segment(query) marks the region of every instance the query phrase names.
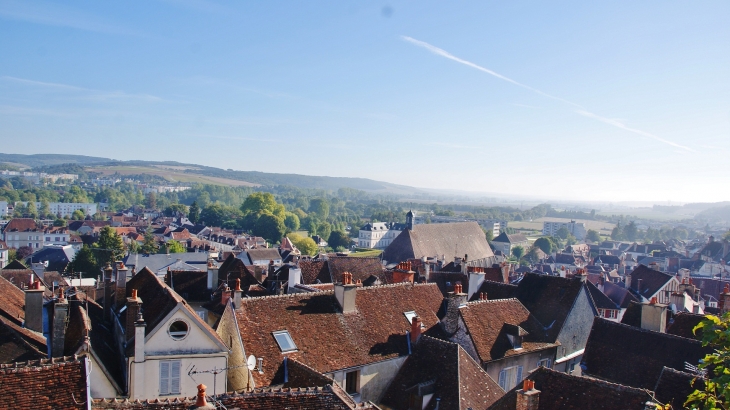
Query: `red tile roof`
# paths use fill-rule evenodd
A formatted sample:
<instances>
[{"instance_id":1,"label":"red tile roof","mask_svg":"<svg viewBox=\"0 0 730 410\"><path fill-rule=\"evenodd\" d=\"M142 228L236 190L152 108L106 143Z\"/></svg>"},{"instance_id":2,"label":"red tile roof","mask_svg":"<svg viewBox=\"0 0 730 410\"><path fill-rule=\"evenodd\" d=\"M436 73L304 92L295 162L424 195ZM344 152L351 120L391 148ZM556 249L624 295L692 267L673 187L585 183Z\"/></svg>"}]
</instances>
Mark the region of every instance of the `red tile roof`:
<instances>
[{"instance_id":1,"label":"red tile roof","mask_svg":"<svg viewBox=\"0 0 730 410\"><path fill-rule=\"evenodd\" d=\"M85 409L87 400L86 357L67 357L55 359L47 359L10 365L0 365L0 402L5 409Z\"/></svg>"},{"instance_id":2,"label":"red tile roof","mask_svg":"<svg viewBox=\"0 0 730 410\"><path fill-rule=\"evenodd\" d=\"M5 225L2 232L30 232L42 230L42 227L38 225L34 219L28 218L14 218Z\"/></svg>"},{"instance_id":3,"label":"red tile roof","mask_svg":"<svg viewBox=\"0 0 730 410\"><path fill-rule=\"evenodd\" d=\"M279 369L282 363L283 356L272 334L276 331L287 330L299 350L287 355L323 373L345 368L359 366L407 354L408 349L405 334L411 328L403 312L415 311L421 318L425 326L430 327L438 322L437 313L442 301L441 293L435 285L399 284L373 287L361 287L356 290L356 312L341 314L333 291L244 299L236 313L239 328L246 352L264 358L264 374L253 373L256 386L266 386L281 382Z\"/></svg>"}]
</instances>

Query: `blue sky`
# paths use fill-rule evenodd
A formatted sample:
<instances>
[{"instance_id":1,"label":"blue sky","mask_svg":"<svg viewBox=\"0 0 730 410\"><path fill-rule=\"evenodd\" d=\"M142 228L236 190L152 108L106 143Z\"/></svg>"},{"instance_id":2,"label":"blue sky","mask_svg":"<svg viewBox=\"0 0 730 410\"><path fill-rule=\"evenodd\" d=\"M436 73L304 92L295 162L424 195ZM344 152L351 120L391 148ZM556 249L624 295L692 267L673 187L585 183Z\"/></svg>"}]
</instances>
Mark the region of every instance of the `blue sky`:
<instances>
[{"instance_id":1,"label":"blue sky","mask_svg":"<svg viewBox=\"0 0 730 410\"><path fill-rule=\"evenodd\" d=\"M50 152L104 156L117 159L170 160L243 170L363 177L422 187L577 200L730 201L725 184L730 141L730 2L713 2L398 2L265 2L182 0L125 2L38 2L0 0L0 151L25 154Z\"/></svg>"}]
</instances>

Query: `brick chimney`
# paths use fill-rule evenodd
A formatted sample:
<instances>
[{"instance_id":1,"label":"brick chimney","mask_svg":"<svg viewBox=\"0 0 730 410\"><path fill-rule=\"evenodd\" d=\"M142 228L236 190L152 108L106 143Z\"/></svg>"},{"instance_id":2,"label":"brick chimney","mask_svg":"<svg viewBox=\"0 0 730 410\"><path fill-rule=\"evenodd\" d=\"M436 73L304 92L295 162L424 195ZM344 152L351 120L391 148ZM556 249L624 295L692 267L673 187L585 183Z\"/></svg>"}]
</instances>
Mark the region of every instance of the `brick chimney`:
<instances>
[{"instance_id":1,"label":"brick chimney","mask_svg":"<svg viewBox=\"0 0 730 410\"><path fill-rule=\"evenodd\" d=\"M665 333L666 329L666 323L667 305L657 303L657 299L654 297L648 302L641 303L641 328L658 332Z\"/></svg>"},{"instance_id":2,"label":"brick chimney","mask_svg":"<svg viewBox=\"0 0 730 410\"><path fill-rule=\"evenodd\" d=\"M503 283L508 284L509 282L510 264L503 261L500 267L502 271L502 277Z\"/></svg>"},{"instance_id":3,"label":"brick chimney","mask_svg":"<svg viewBox=\"0 0 730 410\"><path fill-rule=\"evenodd\" d=\"M268 270L268 274L269 276L273 276L275 272L275 270L274 261L272 260L269 261Z\"/></svg>"},{"instance_id":4,"label":"brick chimney","mask_svg":"<svg viewBox=\"0 0 730 410\"><path fill-rule=\"evenodd\" d=\"M135 337L135 329L136 325L135 323L141 311L142 300L138 297L137 293L137 289L132 289L131 293L131 297L127 298L127 302L125 326L125 341L130 341L134 335Z\"/></svg>"},{"instance_id":5,"label":"brick chimney","mask_svg":"<svg viewBox=\"0 0 730 410\"><path fill-rule=\"evenodd\" d=\"M212 258L208 259L207 271L208 275L207 276L207 288L210 290L218 288L218 268L214 263Z\"/></svg>"},{"instance_id":6,"label":"brick chimney","mask_svg":"<svg viewBox=\"0 0 730 410\"><path fill-rule=\"evenodd\" d=\"M348 313L356 311L356 292L359 285L352 283L352 274L348 272L344 272L342 276L342 283L335 284L334 291L336 299L343 313Z\"/></svg>"},{"instance_id":7,"label":"brick chimney","mask_svg":"<svg viewBox=\"0 0 730 410\"><path fill-rule=\"evenodd\" d=\"M526 379L523 382L523 388L517 391L516 410L537 410L539 406L539 399L540 391L534 388L534 381Z\"/></svg>"},{"instance_id":8,"label":"brick chimney","mask_svg":"<svg viewBox=\"0 0 730 410\"><path fill-rule=\"evenodd\" d=\"M52 346L51 351L51 357L63 357L64 355L65 336L69 311L69 305L64 296L63 290L61 287L59 298L54 302L53 307L52 332L51 341Z\"/></svg>"},{"instance_id":9,"label":"brick chimney","mask_svg":"<svg viewBox=\"0 0 730 410\"><path fill-rule=\"evenodd\" d=\"M241 287L241 282L240 278L237 278L235 282L235 287L233 291L234 293L234 304L235 308L239 308L241 306L241 302L242 296L243 291Z\"/></svg>"},{"instance_id":10,"label":"brick chimney","mask_svg":"<svg viewBox=\"0 0 730 410\"><path fill-rule=\"evenodd\" d=\"M447 305L446 308L446 313L444 317L441 321L442 328L450 335L455 334L459 327L459 307L467 302L467 295L462 292L462 285L457 283L454 287L454 292L449 292L445 301Z\"/></svg>"},{"instance_id":11,"label":"brick chimney","mask_svg":"<svg viewBox=\"0 0 730 410\"><path fill-rule=\"evenodd\" d=\"M30 286L25 291L25 327L31 330L41 333L43 332L43 296L45 288L38 279L28 285Z\"/></svg>"},{"instance_id":12,"label":"brick chimney","mask_svg":"<svg viewBox=\"0 0 730 410\"><path fill-rule=\"evenodd\" d=\"M422 323L420 317L416 316L412 318L412 321L410 333L410 339L412 344L416 344L420 338L422 330Z\"/></svg>"},{"instance_id":13,"label":"brick chimney","mask_svg":"<svg viewBox=\"0 0 730 410\"><path fill-rule=\"evenodd\" d=\"M718 306L722 314L723 314L730 310L730 284L726 283L723 292L719 296Z\"/></svg>"},{"instance_id":14,"label":"brick chimney","mask_svg":"<svg viewBox=\"0 0 730 410\"><path fill-rule=\"evenodd\" d=\"M118 309L124 305L126 301L126 288L127 276L129 269L125 266L123 262L119 262L116 272L115 291L115 301L116 299L115 307Z\"/></svg>"},{"instance_id":15,"label":"brick chimney","mask_svg":"<svg viewBox=\"0 0 730 410\"><path fill-rule=\"evenodd\" d=\"M104 298L103 302L104 318L107 321L111 322L112 318L113 304L116 302L113 300L113 296L115 289L113 285L112 278L113 270L110 264L106 264L108 265L104 269Z\"/></svg>"}]
</instances>

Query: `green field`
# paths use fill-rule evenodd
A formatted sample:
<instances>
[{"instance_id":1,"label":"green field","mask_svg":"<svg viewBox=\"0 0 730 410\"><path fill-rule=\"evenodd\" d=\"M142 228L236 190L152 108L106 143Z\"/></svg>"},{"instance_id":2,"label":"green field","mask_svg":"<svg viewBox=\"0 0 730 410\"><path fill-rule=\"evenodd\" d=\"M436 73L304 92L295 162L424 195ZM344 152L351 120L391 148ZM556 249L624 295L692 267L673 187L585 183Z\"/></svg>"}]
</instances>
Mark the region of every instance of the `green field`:
<instances>
[{"instance_id":1,"label":"green field","mask_svg":"<svg viewBox=\"0 0 730 410\"><path fill-rule=\"evenodd\" d=\"M383 252L380 250L369 250L371 251L354 252L349 254L350 257L378 257Z\"/></svg>"},{"instance_id":2,"label":"green field","mask_svg":"<svg viewBox=\"0 0 730 410\"><path fill-rule=\"evenodd\" d=\"M543 226L543 222L546 221L570 222L570 219L562 218L545 217L543 218L539 218L532 221L512 221L508 222L508 227L518 230L525 230L542 232ZM615 226L615 224L607 222L590 220L576 220L576 222L584 222L587 230L592 229L597 231L603 235L609 235Z\"/></svg>"},{"instance_id":3,"label":"green field","mask_svg":"<svg viewBox=\"0 0 730 410\"><path fill-rule=\"evenodd\" d=\"M89 172L97 172L106 175L111 175L116 173L122 175L131 175L142 174L155 175L164 178L170 182L181 183L196 183L230 186L260 186L249 182L231 179L207 176L182 172L184 167L174 167L177 169L172 169L172 167L164 167L120 166L105 166L103 167L97 167L89 168Z\"/></svg>"}]
</instances>

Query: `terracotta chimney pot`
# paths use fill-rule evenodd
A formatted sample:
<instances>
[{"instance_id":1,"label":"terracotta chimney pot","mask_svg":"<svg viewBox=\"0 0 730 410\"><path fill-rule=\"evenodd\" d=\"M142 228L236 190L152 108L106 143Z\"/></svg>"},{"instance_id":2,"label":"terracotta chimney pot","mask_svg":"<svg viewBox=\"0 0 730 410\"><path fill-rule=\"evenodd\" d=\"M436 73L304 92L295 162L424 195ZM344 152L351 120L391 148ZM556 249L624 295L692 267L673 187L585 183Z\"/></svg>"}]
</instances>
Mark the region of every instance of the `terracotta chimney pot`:
<instances>
[{"instance_id":1,"label":"terracotta chimney pot","mask_svg":"<svg viewBox=\"0 0 730 410\"><path fill-rule=\"evenodd\" d=\"M134 299L137 299L137 289L132 289L131 297Z\"/></svg>"},{"instance_id":2,"label":"terracotta chimney pot","mask_svg":"<svg viewBox=\"0 0 730 410\"><path fill-rule=\"evenodd\" d=\"M201 384L197 386L198 391L195 406L198 407L207 407L206 394L206 388L208 387L203 384Z\"/></svg>"},{"instance_id":3,"label":"terracotta chimney pot","mask_svg":"<svg viewBox=\"0 0 730 410\"><path fill-rule=\"evenodd\" d=\"M237 278L235 284L235 291L242 291L241 286L241 282L240 278Z\"/></svg>"}]
</instances>

